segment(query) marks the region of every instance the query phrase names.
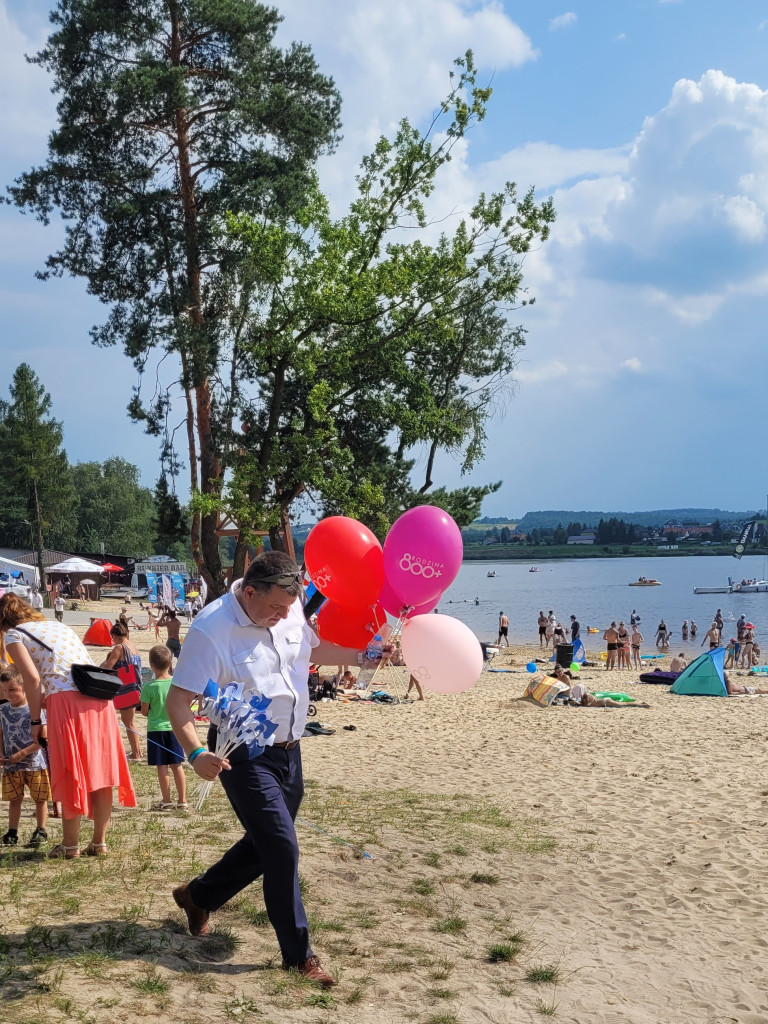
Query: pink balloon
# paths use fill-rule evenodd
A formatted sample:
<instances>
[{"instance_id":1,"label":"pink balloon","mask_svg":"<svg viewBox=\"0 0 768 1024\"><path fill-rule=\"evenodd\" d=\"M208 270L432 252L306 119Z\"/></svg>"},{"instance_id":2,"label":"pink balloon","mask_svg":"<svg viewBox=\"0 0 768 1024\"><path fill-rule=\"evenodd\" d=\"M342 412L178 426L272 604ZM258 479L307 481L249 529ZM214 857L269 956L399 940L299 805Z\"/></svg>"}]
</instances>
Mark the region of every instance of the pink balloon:
<instances>
[{"instance_id":1,"label":"pink balloon","mask_svg":"<svg viewBox=\"0 0 768 1024\"><path fill-rule=\"evenodd\" d=\"M384 544L384 567L386 580L395 594L405 603L418 607L439 598L455 578L461 565L463 554L463 544L460 530L453 519L444 511L434 506L423 505L407 510L391 527Z\"/></svg>"},{"instance_id":2,"label":"pink balloon","mask_svg":"<svg viewBox=\"0 0 768 1024\"><path fill-rule=\"evenodd\" d=\"M482 649L474 633L460 620L444 615L426 615L416 617L403 626L401 643L403 658L409 671L422 684L439 693L457 693L466 690L476 682L482 672L483 664Z\"/></svg>"},{"instance_id":3,"label":"pink balloon","mask_svg":"<svg viewBox=\"0 0 768 1024\"><path fill-rule=\"evenodd\" d=\"M379 601L390 615L400 618L404 607L409 607L408 604L395 594L390 585L385 580L379 597ZM433 610L437 605L442 595L438 595L437 597L423 605L413 607L406 613L406 617L409 619L416 615L424 614Z\"/></svg>"}]
</instances>

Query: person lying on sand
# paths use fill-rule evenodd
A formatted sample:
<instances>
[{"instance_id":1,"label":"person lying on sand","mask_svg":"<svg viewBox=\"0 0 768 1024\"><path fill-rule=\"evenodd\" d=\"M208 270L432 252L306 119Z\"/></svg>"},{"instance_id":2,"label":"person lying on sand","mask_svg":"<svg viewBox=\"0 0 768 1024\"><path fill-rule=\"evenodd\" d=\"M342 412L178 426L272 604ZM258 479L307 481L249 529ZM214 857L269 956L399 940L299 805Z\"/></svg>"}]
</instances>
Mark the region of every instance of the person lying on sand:
<instances>
[{"instance_id":1,"label":"person lying on sand","mask_svg":"<svg viewBox=\"0 0 768 1024\"><path fill-rule=\"evenodd\" d=\"M581 698L581 705L591 707L630 708L649 708L650 704L636 700L628 701L616 701L609 697L601 698L597 698L586 692Z\"/></svg>"},{"instance_id":2,"label":"person lying on sand","mask_svg":"<svg viewBox=\"0 0 768 1024\"><path fill-rule=\"evenodd\" d=\"M768 694L768 689L758 688L731 682L728 672L724 672L723 674L727 692L729 696L736 695L763 695Z\"/></svg>"}]
</instances>

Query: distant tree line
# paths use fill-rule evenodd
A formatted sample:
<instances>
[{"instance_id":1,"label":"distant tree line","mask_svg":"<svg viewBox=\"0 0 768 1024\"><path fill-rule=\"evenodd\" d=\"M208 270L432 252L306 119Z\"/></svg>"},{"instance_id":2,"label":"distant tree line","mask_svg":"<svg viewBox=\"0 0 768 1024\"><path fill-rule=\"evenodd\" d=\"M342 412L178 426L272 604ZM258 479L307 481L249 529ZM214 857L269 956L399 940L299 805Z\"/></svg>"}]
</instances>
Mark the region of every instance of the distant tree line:
<instances>
[{"instance_id":1,"label":"distant tree line","mask_svg":"<svg viewBox=\"0 0 768 1024\"><path fill-rule=\"evenodd\" d=\"M140 484L139 468L118 455L101 462L83 462L71 466L64 448L62 424L51 415L51 398L30 366L23 362L15 371L9 388L10 400L0 402L0 449L3 453L4 470L0 477L0 546L15 549L51 548L67 552L104 552L139 557L154 553L166 553L183 560L190 557L186 512L168 486L166 476L161 476L154 491Z\"/></svg>"}]
</instances>

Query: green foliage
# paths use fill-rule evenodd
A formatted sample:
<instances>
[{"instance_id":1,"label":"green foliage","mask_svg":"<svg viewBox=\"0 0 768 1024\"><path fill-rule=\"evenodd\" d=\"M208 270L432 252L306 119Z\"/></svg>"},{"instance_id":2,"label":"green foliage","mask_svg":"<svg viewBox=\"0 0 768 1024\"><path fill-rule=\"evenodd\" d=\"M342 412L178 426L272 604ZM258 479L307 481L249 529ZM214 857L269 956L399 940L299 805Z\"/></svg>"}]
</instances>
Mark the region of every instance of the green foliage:
<instances>
[{"instance_id":1,"label":"green foliage","mask_svg":"<svg viewBox=\"0 0 768 1024\"><path fill-rule=\"evenodd\" d=\"M36 511L39 506L42 546L58 547L72 533L75 521L76 498L66 454L62 446L63 436L61 423L51 417L51 398L29 365L22 362L15 371L10 386L10 401L0 401L0 450L3 454L3 470L0 476L0 544L7 547L30 548L38 545L35 533Z\"/></svg>"},{"instance_id":2,"label":"green foliage","mask_svg":"<svg viewBox=\"0 0 768 1024\"><path fill-rule=\"evenodd\" d=\"M77 524L71 549L97 553L103 541L106 551L142 558L152 552L155 533L153 520L154 504L151 490L140 486L138 468L120 457L113 457L102 463L89 462L75 465L71 471L78 495Z\"/></svg>"},{"instance_id":3,"label":"green foliage","mask_svg":"<svg viewBox=\"0 0 768 1024\"><path fill-rule=\"evenodd\" d=\"M173 440L174 402L184 402L192 510L190 532L193 552L214 597L224 586L215 523L222 508L240 527L236 569L256 529L269 529L272 541L296 500L303 496L318 514L343 513L362 519L381 535L403 509L427 500L447 509L462 526L478 515L482 499L499 485L435 491L433 477L438 452L450 452L470 471L484 453L486 420L506 398L525 329L508 322L509 311L531 301L522 288L524 255L547 238L555 215L551 201L536 204L533 189L520 196L513 182L477 198L466 216L443 234L434 233L427 203L456 146L485 115L491 89L479 86L471 51L457 61L449 92L426 133L402 120L392 138L381 138L361 164L355 196L345 216L334 220L315 180L315 158L335 143L340 103L333 83L320 74L306 46L274 47L279 15L251 0L151 0L139 6L105 0L60 0L52 16L55 31L34 61L51 73L60 102L46 164L21 176L10 190L13 202L46 221L55 209L64 215L65 243L48 260L44 276L68 273L86 278L89 290L112 308L106 323L92 330L97 345L120 344L141 372L155 355L173 382L133 396L130 414L161 440L164 465L173 474L180 467ZM411 475L422 452L425 469L420 485Z\"/></svg>"},{"instance_id":4,"label":"green foliage","mask_svg":"<svg viewBox=\"0 0 768 1024\"><path fill-rule=\"evenodd\" d=\"M184 544L189 538L189 525L184 511L181 506L177 496L169 489L167 477L163 472L156 485L154 495L154 549L157 554L170 553L180 544Z\"/></svg>"},{"instance_id":5,"label":"green foliage","mask_svg":"<svg viewBox=\"0 0 768 1024\"><path fill-rule=\"evenodd\" d=\"M234 408L226 393L230 373L240 368L240 335L259 280L243 270L239 243L223 230L228 210L279 222L288 213L301 217L319 153L333 145L338 127L339 99L333 82L319 73L309 48L295 43L282 50L273 44L280 20L277 11L250 0L148 0L140 4L98 0L59 0L51 18L55 28L44 49L32 60L50 73L58 98L58 124L50 135L47 162L22 175L10 190L13 201L47 223L55 210L64 216L65 237L60 249L49 257L42 277L70 274L86 279L89 291L112 308L107 321L91 331L96 345L120 345L141 372L147 369L154 352L173 380L146 397L138 390L130 405L131 414L162 440L164 460L171 473L178 470L168 419L175 396L185 402L190 489L210 496L220 494L222 462ZM196 557L204 562L214 594L222 585L215 533L215 513L193 517L191 533Z\"/></svg>"},{"instance_id":6,"label":"green foliage","mask_svg":"<svg viewBox=\"0 0 768 1024\"><path fill-rule=\"evenodd\" d=\"M524 344L524 329L509 325L505 311L521 299L521 259L534 243L546 238L555 215L550 202L535 205L532 191L521 197L510 182L497 195L480 195L467 218L430 244L423 233L406 242L396 229L428 227L426 203L456 143L485 112L489 91L478 87L472 54L457 62L459 72L436 120L424 135L403 119L393 139L382 138L360 167L357 194L344 218L331 219L325 199L317 191L301 217L276 228L244 215L230 217L229 229L250 256L252 276L265 283L242 337L243 373L237 377L243 430L231 444L233 478L224 498L239 522L269 522L276 512L286 512L299 495L307 493L321 514L346 514L362 519L381 535L403 509L426 501L444 507L464 526L478 514L482 499L500 485L433 491L434 462L440 449L459 454L464 470L473 468L484 449L486 420L508 391L518 349ZM427 455L423 485L413 486L414 455L423 449Z\"/></svg>"}]
</instances>

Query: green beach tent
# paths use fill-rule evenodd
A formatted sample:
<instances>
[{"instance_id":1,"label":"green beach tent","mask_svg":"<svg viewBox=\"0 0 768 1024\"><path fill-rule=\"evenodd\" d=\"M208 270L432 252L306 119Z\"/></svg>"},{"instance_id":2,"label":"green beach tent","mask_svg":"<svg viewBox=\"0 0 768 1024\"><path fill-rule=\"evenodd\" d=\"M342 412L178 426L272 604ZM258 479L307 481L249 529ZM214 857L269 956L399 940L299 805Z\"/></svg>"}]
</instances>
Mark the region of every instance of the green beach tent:
<instances>
[{"instance_id":1,"label":"green beach tent","mask_svg":"<svg viewBox=\"0 0 768 1024\"><path fill-rule=\"evenodd\" d=\"M723 675L724 668L725 648L718 647L701 655L690 664L680 675L670 688L670 692L683 695L723 696L728 696Z\"/></svg>"}]
</instances>

